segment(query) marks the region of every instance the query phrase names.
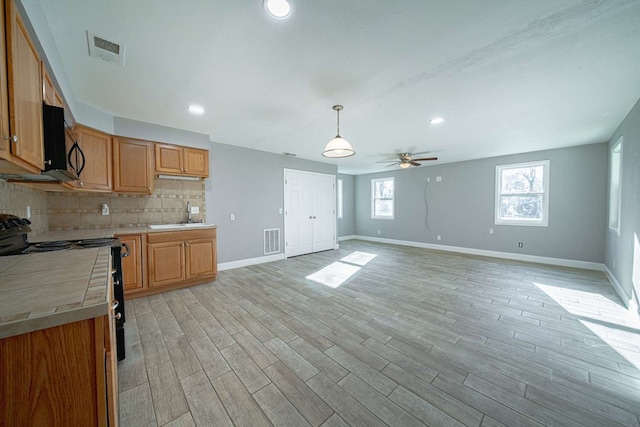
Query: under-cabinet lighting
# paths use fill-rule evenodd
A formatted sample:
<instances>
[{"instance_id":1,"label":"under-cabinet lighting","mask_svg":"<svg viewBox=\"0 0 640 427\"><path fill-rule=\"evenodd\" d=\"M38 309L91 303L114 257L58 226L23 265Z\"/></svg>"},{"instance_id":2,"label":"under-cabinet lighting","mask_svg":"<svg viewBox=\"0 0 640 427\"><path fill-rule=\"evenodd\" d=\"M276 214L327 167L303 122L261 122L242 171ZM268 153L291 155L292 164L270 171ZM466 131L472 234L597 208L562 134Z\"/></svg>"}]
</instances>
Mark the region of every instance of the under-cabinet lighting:
<instances>
[{"instance_id":1,"label":"under-cabinet lighting","mask_svg":"<svg viewBox=\"0 0 640 427\"><path fill-rule=\"evenodd\" d=\"M192 181L198 181L201 179L198 177L176 176L172 175L167 175L161 174L157 176L160 179L171 179L175 180Z\"/></svg>"}]
</instances>

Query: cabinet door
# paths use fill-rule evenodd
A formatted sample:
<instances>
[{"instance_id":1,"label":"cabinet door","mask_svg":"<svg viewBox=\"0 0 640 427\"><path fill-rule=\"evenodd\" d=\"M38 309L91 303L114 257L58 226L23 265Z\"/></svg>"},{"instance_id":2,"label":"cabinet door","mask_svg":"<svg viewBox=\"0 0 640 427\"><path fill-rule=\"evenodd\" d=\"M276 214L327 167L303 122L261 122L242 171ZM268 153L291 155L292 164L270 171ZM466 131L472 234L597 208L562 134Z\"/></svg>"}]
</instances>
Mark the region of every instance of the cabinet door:
<instances>
[{"instance_id":1,"label":"cabinet door","mask_svg":"<svg viewBox=\"0 0 640 427\"><path fill-rule=\"evenodd\" d=\"M13 1L9 1L7 26L6 31L7 43L8 85L11 135L13 139L11 143L11 151L13 156L25 162L32 167L34 171L40 171L44 165L42 101L41 71L40 60L36 50L30 39L24 23L18 13Z\"/></svg>"},{"instance_id":2,"label":"cabinet door","mask_svg":"<svg viewBox=\"0 0 640 427\"><path fill-rule=\"evenodd\" d=\"M209 165L208 150L204 150L185 147L184 150L184 171L185 175L204 177L209 177Z\"/></svg>"},{"instance_id":3,"label":"cabinet door","mask_svg":"<svg viewBox=\"0 0 640 427\"><path fill-rule=\"evenodd\" d=\"M184 169L183 162L183 149L177 146L165 144L161 144L155 143L155 171L159 173L182 174Z\"/></svg>"},{"instance_id":4,"label":"cabinet door","mask_svg":"<svg viewBox=\"0 0 640 427\"><path fill-rule=\"evenodd\" d=\"M187 268L186 275L186 279L196 278L202 276L215 276L217 271L216 252L216 238L204 238L202 239L197 239L186 241L186 264Z\"/></svg>"},{"instance_id":5,"label":"cabinet door","mask_svg":"<svg viewBox=\"0 0 640 427\"><path fill-rule=\"evenodd\" d=\"M113 137L114 169L114 190L117 192L128 193L153 194L153 144L149 142L140 140L118 137Z\"/></svg>"},{"instance_id":6,"label":"cabinet door","mask_svg":"<svg viewBox=\"0 0 640 427\"><path fill-rule=\"evenodd\" d=\"M121 240L122 243L127 245L129 249L129 256L122 259L123 274L124 288L125 292L129 292L139 290L143 288L142 259L142 235L122 235L117 237Z\"/></svg>"},{"instance_id":7,"label":"cabinet door","mask_svg":"<svg viewBox=\"0 0 640 427\"><path fill-rule=\"evenodd\" d=\"M112 191L112 143L110 135L91 129L80 126L77 126L77 133L78 143L84 154L85 160L85 166L80 175L80 180L76 182L79 187L84 190L107 191Z\"/></svg>"},{"instance_id":8,"label":"cabinet door","mask_svg":"<svg viewBox=\"0 0 640 427\"><path fill-rule=\"evenodd\" d=\"M185 245L183 241L177 241L173 242L151 243L147 244L148 254L149 286L154 287L166 285L186 280L185 279L185 267L184 263L185 255Z\"/></svg>"},{"instance_id":9,"label":"cabinet door","mask_svg":"<svg viewBox=\"0 0 640 427\"><path fill-rule=\"evenodd\" d=\"M10 159L10 144L8 138L10 135L8 106L9 100L7 89L6 45L5 32L5 12L4 7L0 7L0 159Z\"/></svg>"}]
</instances>

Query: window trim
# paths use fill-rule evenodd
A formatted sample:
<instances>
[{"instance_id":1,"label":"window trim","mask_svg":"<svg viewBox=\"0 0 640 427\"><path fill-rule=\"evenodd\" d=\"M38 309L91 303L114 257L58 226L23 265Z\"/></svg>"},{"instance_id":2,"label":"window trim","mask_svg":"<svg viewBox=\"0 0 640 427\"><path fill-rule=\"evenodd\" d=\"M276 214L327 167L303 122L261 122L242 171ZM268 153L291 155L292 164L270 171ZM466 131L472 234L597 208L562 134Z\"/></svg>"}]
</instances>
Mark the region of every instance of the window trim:
<instances>
[{"instance_id":1,"label":"window trim","mask_svg":"<svg viewBox=\"0 0 640 427\"><path fill-rule=\"evenodd\" d=\"M371 219L394 220L395 216L395 182L394 177L387 177L383 178L371 178ZM377 199L380 200L392 200L392 212L390 216L382 215L375 215L375 182L383 182L385 181L391 181L394 183L393 194L393 198L389 199Z\"/></svg>"},{"instance_id":2,"label":"window trim","mask_svg":"<svg viewBox=\"0 0 640 427\"><path fill-rule=\"evenodd\" d=\"M620 233L621 214L622 184L623 149L623 136L620 136L614 145L610 148L609 175L609 189L608 212L608 228L610 231L616 233L619 237ZM619 150L618 180L617 197L617 220L615 226L612 226L611 216L612 196L611 187L613 182L612 177L613 155L617 150Z\"/></svg>"},{"instance_id":3,"label":"window trim","mask_svg":"<svg viewBox=\"0 0 640 427\"><path fill-rule=\"evenodd\" d=\"M511 164L500 165L496 165L494 211L495 209L494 225L500 225L531 226L540 227L548 227L549 213L549 176L550 160L535 161ZM501 172L506 169L512 169L529 167L532 166L543 166L543 187L542 199L543 207L540 219L534 219L530 220L522 219L505 219L500 217L500 205L502 193L501 190L502 184L501 179L502 175ZM524 193L527 194L541 194L539 193Z\"/></svg>"},{"instance_id":4,"label":"window trim","mask_svg":"<svg viewBox=\"0 0 640 427\"><path fill-rule=\"evenodd\" d=\"M337 209L337 218L342 220L343 216L343 180L339 178L338 177L336 186L337 186L336 190L337 202L336 211Z\"/></svg>"}]
</instances>

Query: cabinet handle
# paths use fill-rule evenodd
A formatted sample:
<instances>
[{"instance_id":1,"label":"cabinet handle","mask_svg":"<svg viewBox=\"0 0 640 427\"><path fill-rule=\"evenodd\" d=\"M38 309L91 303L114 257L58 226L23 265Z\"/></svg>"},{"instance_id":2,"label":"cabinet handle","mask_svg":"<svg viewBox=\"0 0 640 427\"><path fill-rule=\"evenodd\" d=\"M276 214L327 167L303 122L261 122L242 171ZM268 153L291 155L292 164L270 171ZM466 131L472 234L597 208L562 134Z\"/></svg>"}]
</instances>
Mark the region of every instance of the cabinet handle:
<instances>
[{"instance_id":1,"label":"cabinet handle","mask_svg":"<svg viewBox=\"0 0 640 427\"><path fill-rule=\"evenodd\" d=\"M119 301L117 300L113 300L112 303L112 310L115 310L119 305Z\"/></svg>"},{"instance_id":2,"label":"cabinet handle","mask_svg":"<svg viewBox=\"0 0 640 427\"><path fill-rule=\"evenodd\" d=\"M52 163L52 161L50 160L48 160L44 162L45 165L49 165L49 167Z\"/></svg>"},{"instance_id":3,"label":"cabinet handle","mask_svg":"<svg viewBox=\"0 0 640 427\"><path fill-rule=\"evenodd\" d=\"M122 316L122 314L123 313L119 312L115 314L114 317L115 319L120 320Z\"/></svg>"},{"instance_id":4,"label":"cabinet handle","mask_svg":"<svg viewBox=\"0 0 640 427\"><path fill-rule=\"evenodd\" d=\"M14 136L8 136L2 137L6 140L10 140L17 144L18 140L18 136L16 135L12 135Z\"/></svg>"}]
</instances>

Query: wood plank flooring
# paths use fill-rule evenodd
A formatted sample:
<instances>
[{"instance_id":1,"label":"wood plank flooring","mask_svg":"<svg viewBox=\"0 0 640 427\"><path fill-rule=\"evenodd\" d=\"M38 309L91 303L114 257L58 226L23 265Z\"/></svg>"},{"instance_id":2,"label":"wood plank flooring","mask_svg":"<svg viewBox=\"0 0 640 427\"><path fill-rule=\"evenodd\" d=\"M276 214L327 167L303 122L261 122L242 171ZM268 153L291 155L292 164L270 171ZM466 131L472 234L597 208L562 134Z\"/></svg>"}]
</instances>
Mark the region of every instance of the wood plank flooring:
<instances>
[{"instance_id":1,"label":"wood plank flooring","mask_svg":"<svg viewBox=\"0 0 640 427\"><path fill-rule=\"evenodd\" d=\"M126 359L119 364L121 426L306 426L384 425L479 426L640 426L640 321L626 311L603 273L358 241L345 241L338 250L221 272L217 282L126 301ZM304 278L355 252L377 255L340 286L333 288Z\"/></svg>"}]
</instances>

